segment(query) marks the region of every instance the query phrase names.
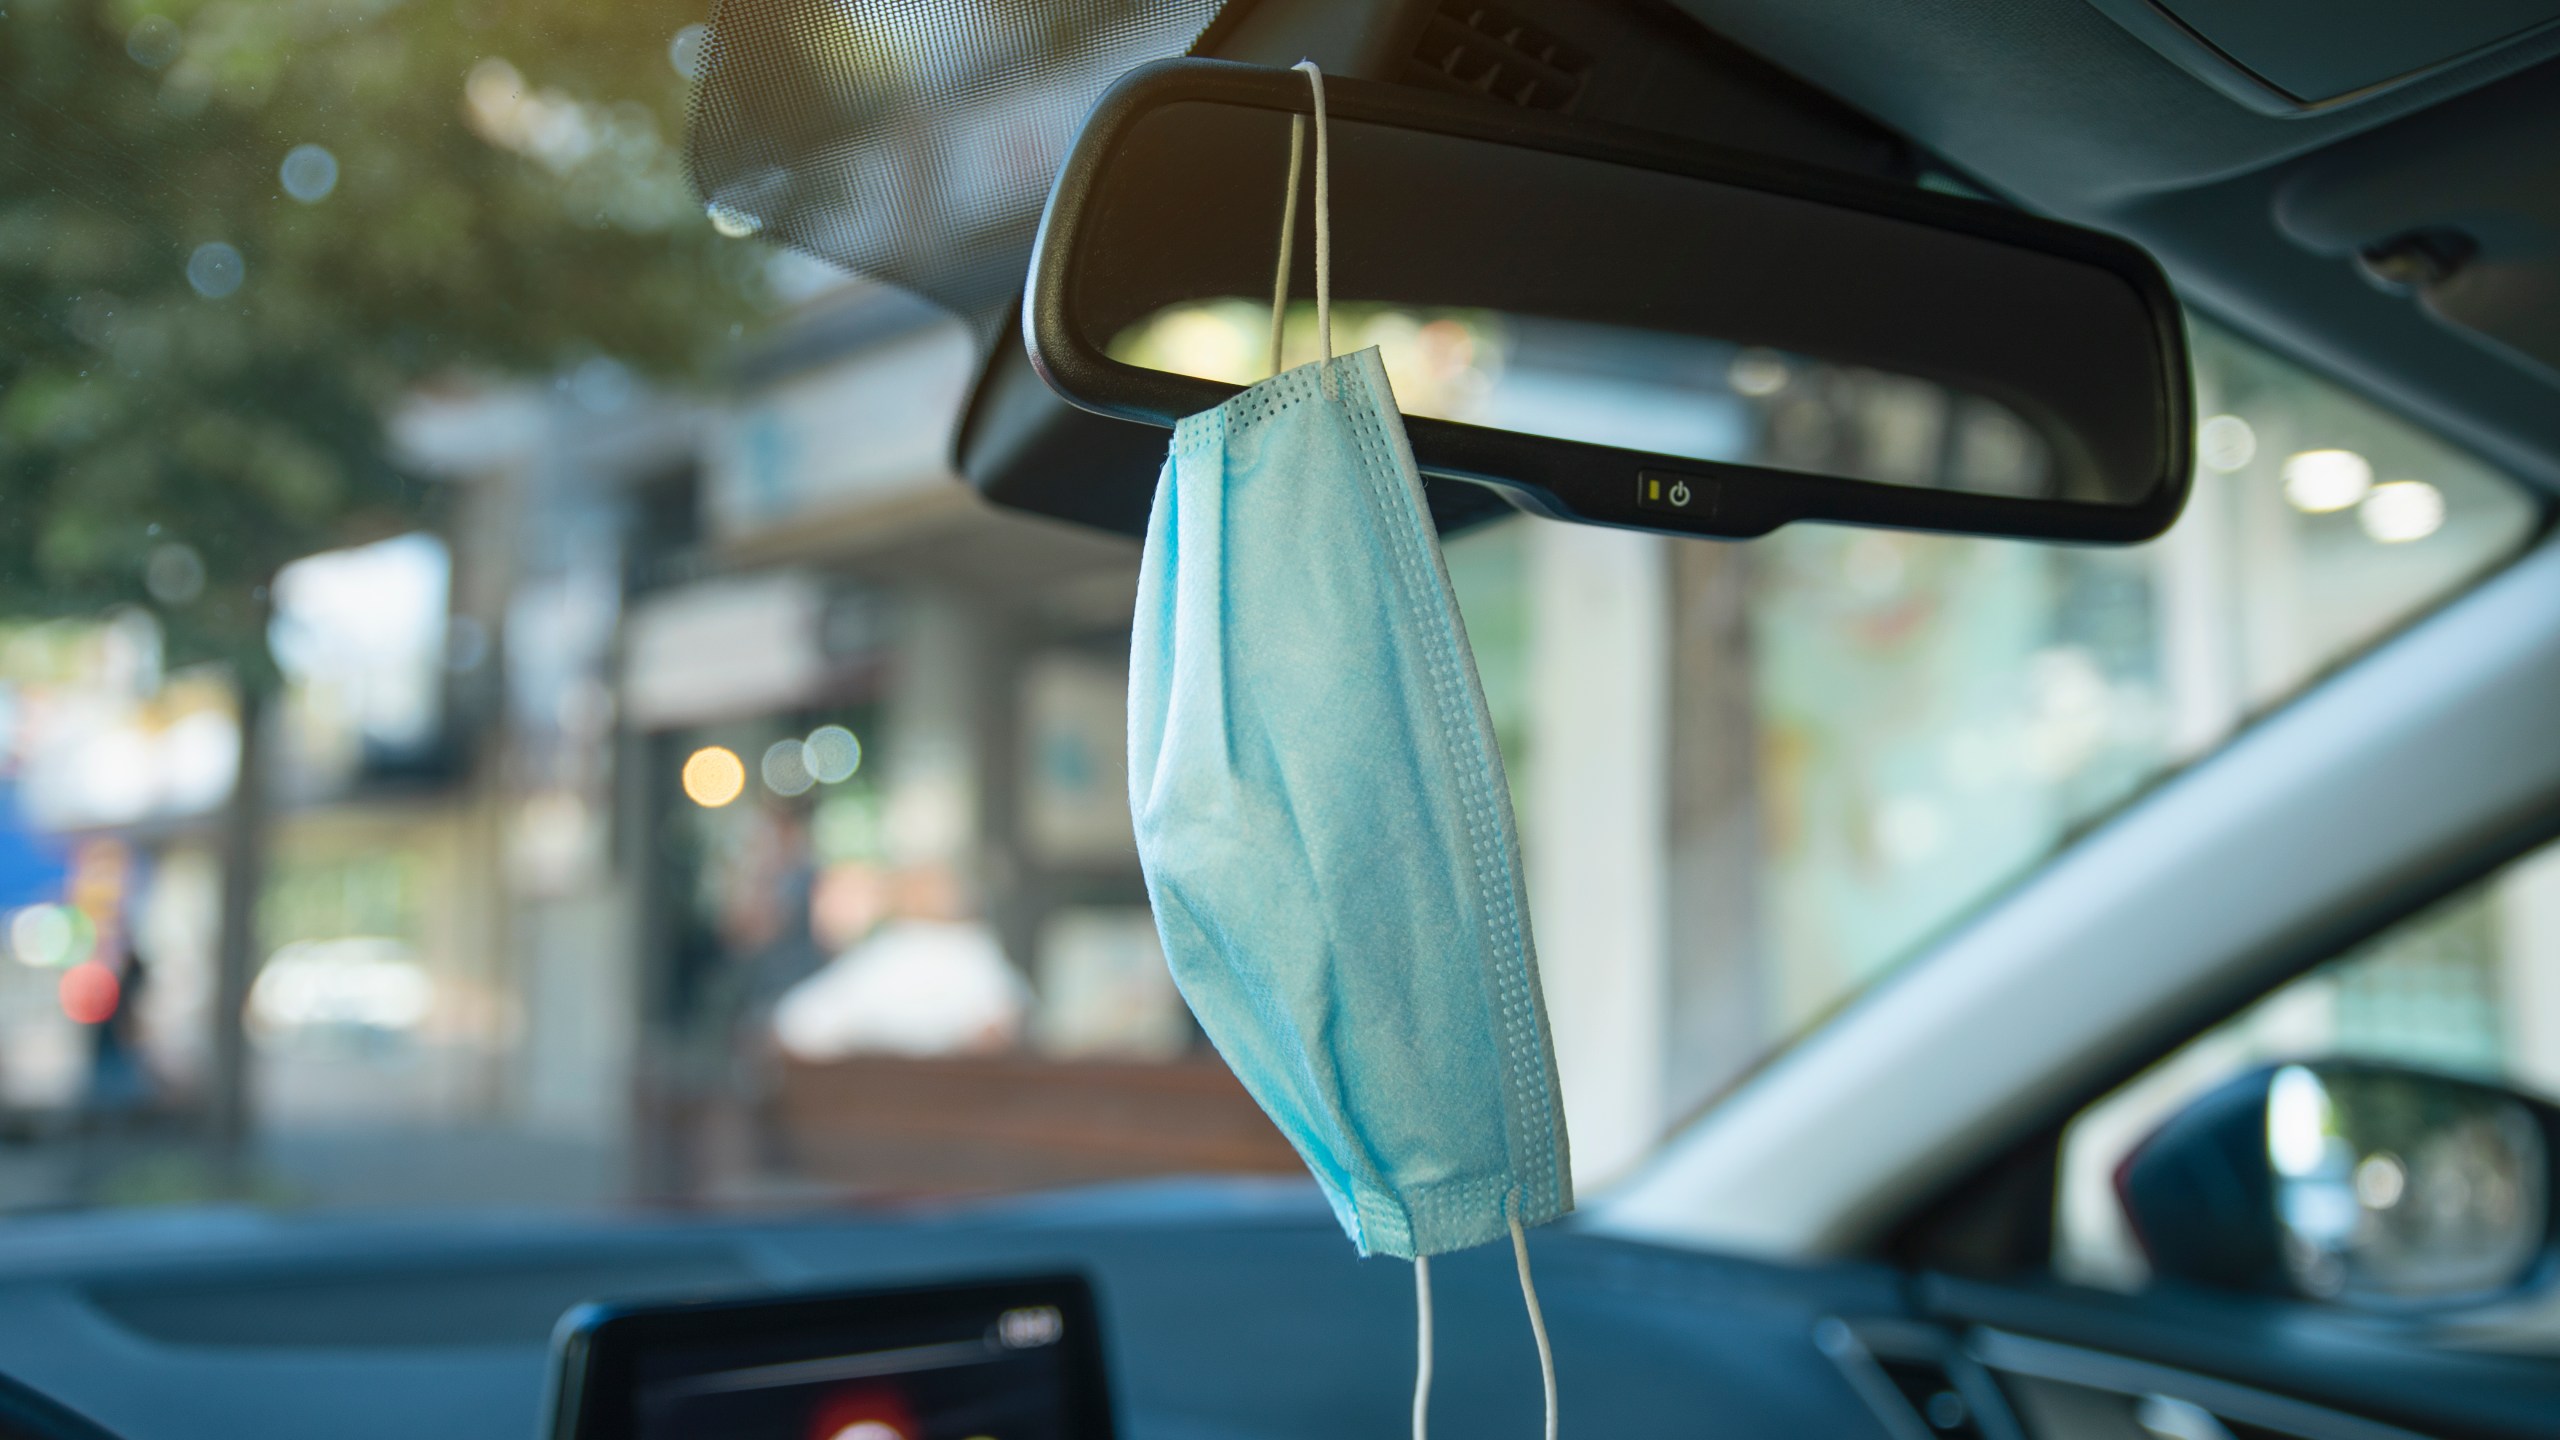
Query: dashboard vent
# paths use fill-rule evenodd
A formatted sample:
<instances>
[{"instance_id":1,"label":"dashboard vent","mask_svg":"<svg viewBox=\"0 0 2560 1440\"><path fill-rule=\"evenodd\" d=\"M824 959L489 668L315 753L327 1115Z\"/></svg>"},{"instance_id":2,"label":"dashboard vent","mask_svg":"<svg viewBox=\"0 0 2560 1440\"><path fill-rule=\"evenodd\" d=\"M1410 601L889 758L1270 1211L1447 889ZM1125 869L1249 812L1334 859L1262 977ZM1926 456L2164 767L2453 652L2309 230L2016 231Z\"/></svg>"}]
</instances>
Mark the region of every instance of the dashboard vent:
<instances>
[{"instance_id":1,"label":"dashboard vent","mask_svg":"<svg viewBox=\"0 0 2560 1440\"><path fill-rule=\"evenodd\" d=\"M2024 1433L1991 1375L1964 1353L1949 1333L1922 1323L1898 1320L1845 1321L1835 1317L1822 1320L1813 1333L1816 1347L1832 1359L1893 1440L2024 1440Z\"/></svg>"},{"instance_id":2,"label":"dashboard vent","mask_svg":"<svg viewBox=\"0 0 2560 1440\"><path fill-rule=\"evenodd\" d=\"M1580 94L1592 64L1590 55L1500 7L1445 0L1428 20L1400 79L1409 84L1485 96L1528 109L1569 111Z\"/></svg>"},{"instance_id":3,"label":"dashboard vent","mask_svg":"<svg viewBox=\"0 0 2560 1440\"><path fill-rule=\"evenodd\" d=\"M1925 1359L1903 1359L1878 1356L1879 1367L1910 1410L1911 1414L1925 1423L1930 1433L1962 1440L1985 1440L1981 1417L1966 1398L1957 1381L1944 1364Z\"/></svg>"}]
</instances>

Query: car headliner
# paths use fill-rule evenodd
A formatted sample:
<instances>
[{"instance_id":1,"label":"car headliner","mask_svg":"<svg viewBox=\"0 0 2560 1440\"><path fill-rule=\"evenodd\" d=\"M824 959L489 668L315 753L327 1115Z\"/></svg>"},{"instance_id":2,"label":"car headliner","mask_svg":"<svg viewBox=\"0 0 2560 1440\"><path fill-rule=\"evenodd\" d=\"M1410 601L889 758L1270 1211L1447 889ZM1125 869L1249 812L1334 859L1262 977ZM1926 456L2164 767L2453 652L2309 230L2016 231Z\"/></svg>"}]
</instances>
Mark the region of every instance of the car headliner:
<instances>
[{"instance_id":1,"label":"car headliner","mask_svg":"<svg viewBox=\"0 0 2560 1440\"><path fill-rule=\"evenodd\" d=\"M2369 99L2300 117L2255 113L2180 68L2083 0L1674 0L1705 25L1872 115L1993 189L2033 209L2126 235L2152 248L2187 294L2224 319L2427 422L2546 489L2560 491L2560 386L2362 280L2348 261L2304 250L2277 230L2273 206L2278 185L2314 157L2423 116L2441 143L2495 145L2492 134L2465 135L2474 113L2499 96L2560 93L2560 68L2551 34L2494 52Z\"/></svg>"}]
</instances>

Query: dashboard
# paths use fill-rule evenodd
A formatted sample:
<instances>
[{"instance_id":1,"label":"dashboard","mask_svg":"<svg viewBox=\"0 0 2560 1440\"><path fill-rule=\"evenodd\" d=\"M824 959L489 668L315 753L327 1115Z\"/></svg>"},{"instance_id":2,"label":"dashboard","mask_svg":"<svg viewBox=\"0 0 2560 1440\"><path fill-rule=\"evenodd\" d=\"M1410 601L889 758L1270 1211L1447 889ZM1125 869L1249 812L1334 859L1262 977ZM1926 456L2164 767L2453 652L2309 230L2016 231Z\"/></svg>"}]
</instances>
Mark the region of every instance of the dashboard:
<instances>
[{"instance_id":1,"label":"dashboard","mask_svg":"<svg viewBox=\"0 0 2560 1440\"><path fill-rule=\"evenodd\" d=\"M128 1440L368 1440L676 1434L699 1427L566 1429L554 1394L746 1391L736 1375L812 1363L839 1382L901 1348L979 1344L965 1360L1004 1383L958 1387L1007 1410L955 1408L928 1425L917 1408L869 1418L925 1439L1106 1433L1142 1440L1249 1440L1402 1430L1409 1407L1414 1345L1412 1272L1401 1260L1357 1260L1311 1185L1189 1181L1086 1192L951 1211L751 1218L507 1216L341 1219L198 1211L23 1217L0 1223L0 1374ZM1882 1437L1901 1440L2150 1440L2162 1430L2349 1440L2547 1435L2560 1384L2548 1359L2435 1351L2245 1307L1944 1280L1862 1263L1798 1266L1712 1256L1549 1226L1530 1240L1570 1430L1623 1436ZM1509 1254L1499 1245L1435 1260L1437 1433L1534 1435L1541 1384ZM0 1440L73 1440L82 1434L18 1406L0 1386ZM1079 1374L1108 1387L1108 1433L1077 1418ZM937 1318L915 1299L841 1293L923 1285L961 1300ZM811 1411L765 1432L801 1440ZM836 1431L878 1437L847 1409ZM956 1391L899 1397L929 1409Z\"/></svg>"},{"instance_id":2,"label":"dashboard","mask_svg":"<svg viewBox=\"0 0 2560 1440\"><path fill-rule=\"evenodd\" d=\"M0 1370L129 1440L316 1440L534 1436L543 1420L555 1324L569 1308L599 1297L658 1301L747 1291L939 1282L960 1276L1080 1274L1092 1283L1120 1434L1132 1440L1231 1440L1402 1429L1411 1399L1414 1291L1405 1262L1357 1259L1310 1185L1220 1184L1142 1187L943 1215L745 1220L517 1218L345 1220L226 1214L27 1217L0 1224ZM1796 1270L1547 1230L1532 1244L1573 1428L1593 1433L1776 1436L1879 1434L1865 1404L1809 1339L1823 1315L1900 1311L1900 1285L1882 1268ZM1433 1424L1447 1434L1536 1433L1541 1384L1509 1254L1490 1247L1434 1262L1439 1331Z\"/></svg>"}]
</instances>

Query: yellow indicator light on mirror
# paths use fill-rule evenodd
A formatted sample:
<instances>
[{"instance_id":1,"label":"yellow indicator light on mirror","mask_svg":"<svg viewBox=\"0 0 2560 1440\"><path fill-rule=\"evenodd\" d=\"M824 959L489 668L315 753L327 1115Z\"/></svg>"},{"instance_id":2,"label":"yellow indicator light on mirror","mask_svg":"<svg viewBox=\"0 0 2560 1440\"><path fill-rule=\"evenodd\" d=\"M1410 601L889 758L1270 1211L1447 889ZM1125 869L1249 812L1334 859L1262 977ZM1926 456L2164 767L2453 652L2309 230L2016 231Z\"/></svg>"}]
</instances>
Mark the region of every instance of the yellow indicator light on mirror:
<instances>
[{"instance_id":1,"label":"yellow indicator light on mirror","mask_svg":"<svg viewBox=\"0 0 2560 1440\"><path fill-rule=\"evenodd\" d=\"M1642 509L1673 512L1697 518L1714 519L1716 512L1714 489L1710 481L1673 473L1640 472L1637 504Z\"/></svg>"}]
</instances>

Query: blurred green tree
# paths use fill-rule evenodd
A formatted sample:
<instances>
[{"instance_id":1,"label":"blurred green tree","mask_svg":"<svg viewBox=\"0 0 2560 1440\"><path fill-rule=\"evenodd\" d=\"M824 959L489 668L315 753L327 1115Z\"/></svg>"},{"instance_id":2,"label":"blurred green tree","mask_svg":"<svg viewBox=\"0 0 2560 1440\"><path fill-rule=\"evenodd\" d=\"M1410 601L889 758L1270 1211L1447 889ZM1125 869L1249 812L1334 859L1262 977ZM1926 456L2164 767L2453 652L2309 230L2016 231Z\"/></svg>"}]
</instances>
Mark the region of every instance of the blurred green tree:
<instances>
[{"instance_id":1,"label":"blurred green tree","mask_svg":"<svg viewBox=\"0 0 2560 1440\"><path fill-rule=\"evenodd\" d=\"M267 587L282 564L320 549L436 522L435 486L403 472L386 418L419 385L554 373L597 360L676 378L703 362L760 303L755 252L716 236L686 187L680 160L686 27L701 14L688 0L0 0L0 615L65 615L143 604L160 620L170 663L226 662L252 720L277 679L265 642ZM226 895L255 895L257 787L242 785ZM225 989L245 986L250 935L238 913L225 921ZM243 776L261 773L253 723L243 727Z\"/></svg>"},{"instance_id":2,"label":"blurred green tree","mask_svg":"<svg viewBox=\"0 0 2560 1440\"><path fill-rule=\"evenodd\" d=\"M384 414L409 387L444 376L548 371L597 355L663 375L693 366L752 302L744 255L715 236L685 188L677 148L685 81L670 61L671 37L695 16L691 3L389 3L385 0L5 0L0 17L0 607L21 613L82 613L125 601L153 606L177 662L202 657L264 665L259 589L283 562L371 531L415 526L429 498L385 446Z\"/></svg>"}]
</instances>

